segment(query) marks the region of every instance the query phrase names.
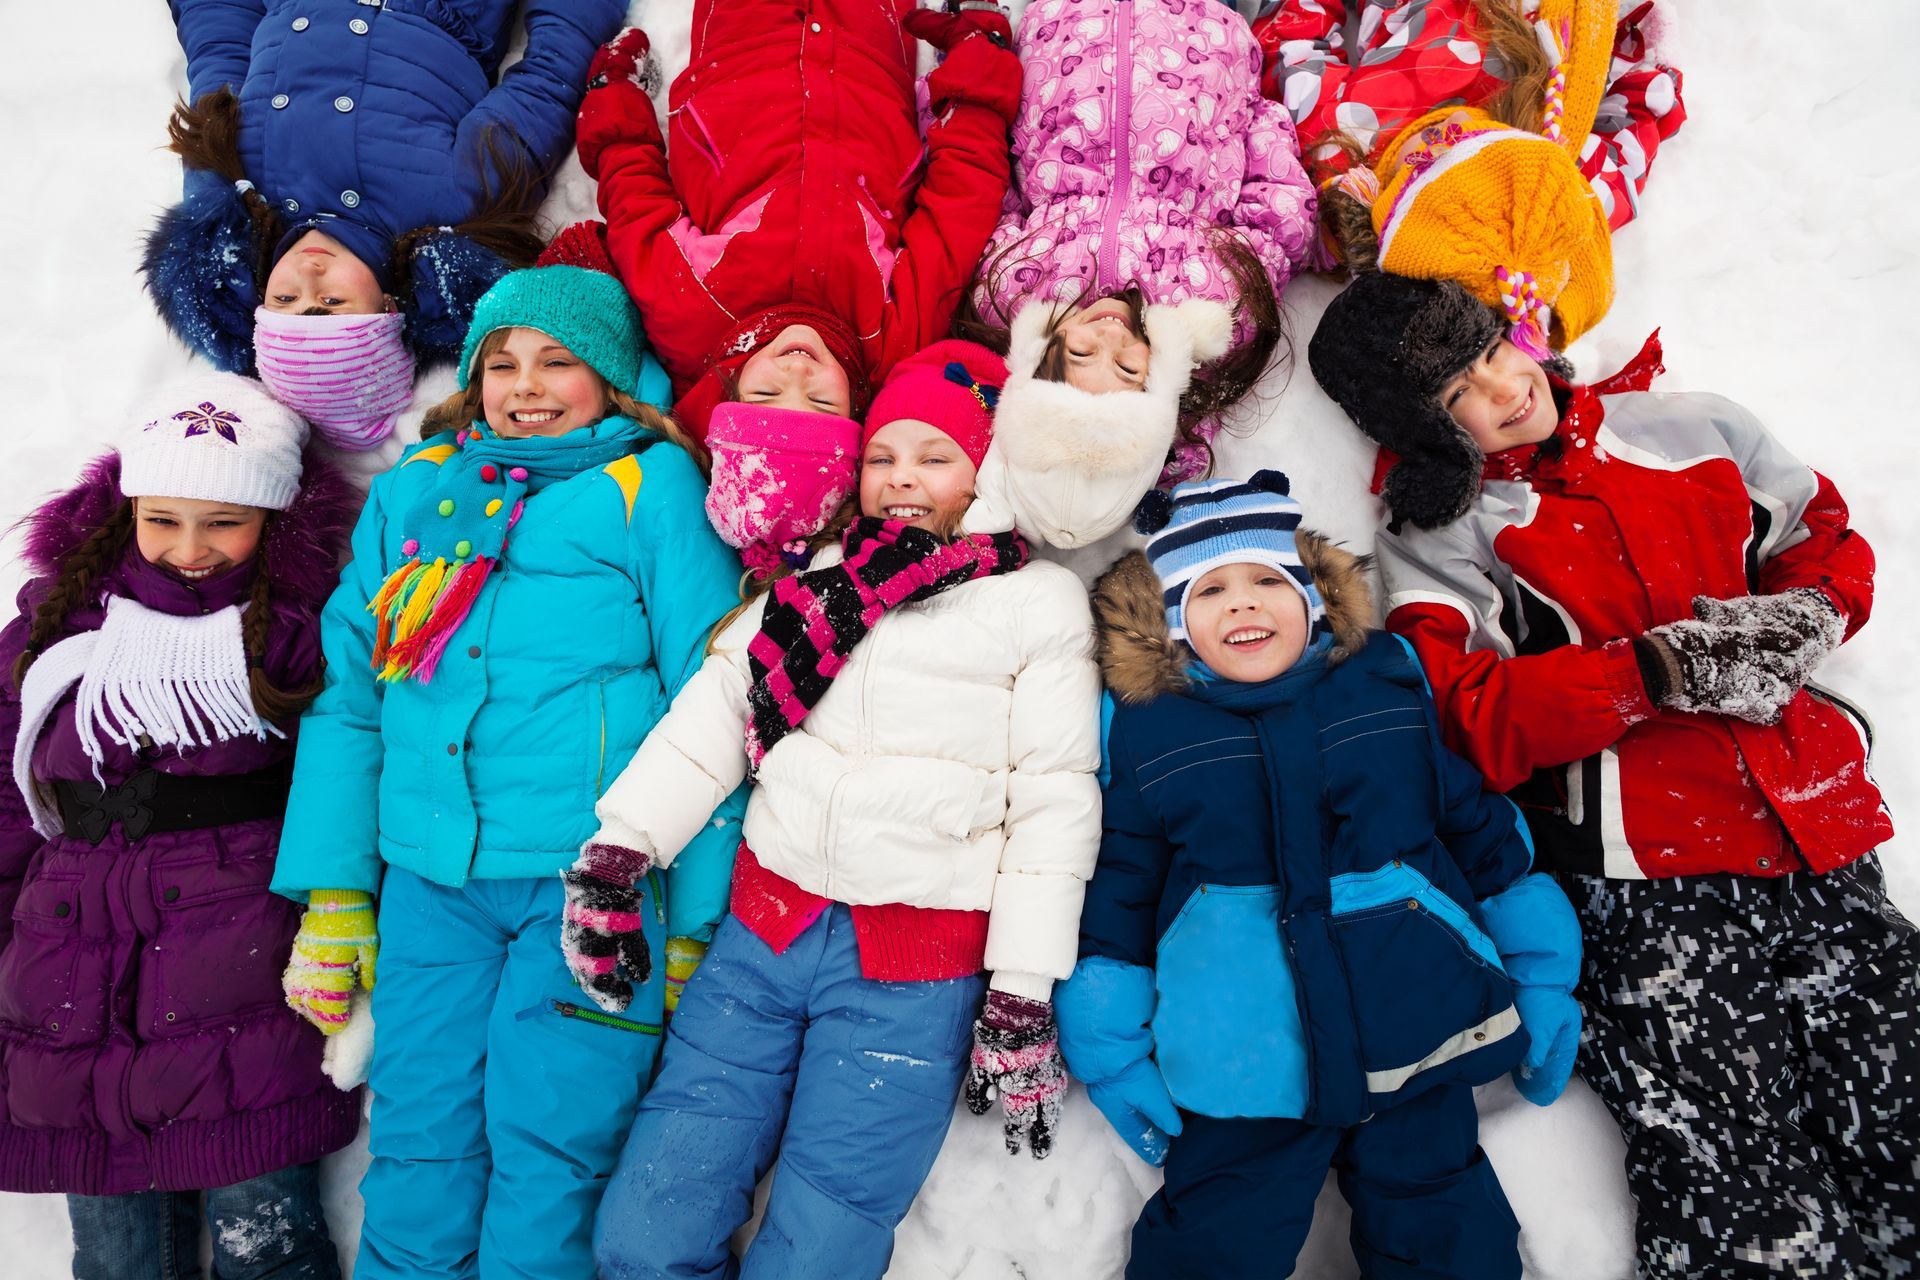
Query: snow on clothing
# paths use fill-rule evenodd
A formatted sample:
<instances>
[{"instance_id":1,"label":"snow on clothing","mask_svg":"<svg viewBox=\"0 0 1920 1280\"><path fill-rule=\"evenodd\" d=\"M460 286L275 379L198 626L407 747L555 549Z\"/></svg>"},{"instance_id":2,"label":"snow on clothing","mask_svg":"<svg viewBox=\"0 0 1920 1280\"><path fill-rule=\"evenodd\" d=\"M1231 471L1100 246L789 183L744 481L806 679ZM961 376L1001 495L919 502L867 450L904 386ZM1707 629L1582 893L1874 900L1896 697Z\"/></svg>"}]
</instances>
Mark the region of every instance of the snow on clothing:
<instances>
[{"instance_id":1,"label":"snow on clothing","mask_svg":"<svg viewBox=\"0 0 1920 1280\"><path fill-rule=\"evenodd\" d=\"M993 268L974 296L981 313L1009 324L1022 301L1034 296L1069 302L1089 289L1102 296L1138 284L1152 302L1171 304L1202 297L1234 306L1238 292L1210 244L1220 228L1237 231L1267 270L1277 294L1304 263L1315 234L1315 196L1300 164L1293 126L1284 109L1259 96L1259 51L1242 20L1221 5L1174 0L1033 0L1023 15L1015 43L1026 73L1013 135L1014 185L983 259ZM1189 448L1169 476L1177 480L1200 472L1202 455Z\"/></svg>"},{"instance_id":2,"label":"snow on clothing","mask_svg":"<svg viewBox=\"0 0 1920 1280\"><path fill-rule=\"evenodd\" d=\"M672 378L680 417L698 435L729 374L774 333L757 332L762 312L796 306L826 315L794 322L846 326L863 368L847 368L851 379L877 387L894 363L944 335L997 214L1007 183L1006 118L984 103L1011 96L1012 84L981 85L979 102L958 98L944 105L923 140L917 128L913 71L916 43L901 30L902 0L700 0L693 8L691 63L671 85L667 140L644 94L624 93L620 138L598 150L583 144L582 163L596 182L612 258L645 319L649 339ZM1004 73L1017 84L1018 65L1006 57Z\"/></svg>"},{"instance_id":3,"label":"snow on clothing","mask_svg":"<svg viewBox=\"0 0 1920 1280\"><path fill-rule=\"evenodd\" d=\"M1646 697L1629 638L1692 614L1695 595L1725 598L1811 587L1823 591L1856 631L1872 608L1873 552L1849 526L1847 507L1831 483L1791 456L1748 411L1716 395L1648 393L1658 349L1652 347L1620 375L1589 387L1553 381L1563 416L1549 441L1488 457L1481 493L1464 517L1439 529L1383 531L1377 549L1388 598L1388 626L1411 640L1431 681L1449 742L1522 806L1545 866L1620 879L1725 872L1775 876L1796 870L1832 871L1882 844L1893 833L1886 808L1868 771L1864 725L1844 703L1814 686L1796 693L1774 725L1655 708Z\"/></svg>"},{"instance_id":4,"label":"snow on clothing","mask_svg":"<svg viewBox=\"0 0 1920 1280\"><path fill-rule=\"evenodd\" d=\"M382 947L372 1005L377 1034L368 1084L373 1093L368 1166L359 1190L367 1210L354 1274L362 1280L509 1275L569 1280L592 1274L591 1223L661 1045L663 983L660 965L623 1014L606 1014L581 995L558 946L564 888L559 876L474 880L461 887L441 885L398 867L389 869L379 904ZM664 944L659 875L641 881L641 926L656 957Z\"/></svg>"},{"instance_id":5,"label":"snow on clothing","mask_svg":"<svg viewBox=\"0 0 1920 1280\"><path fill-rule=\"evenodd\" d=\"M1429 1090L1350 1128L1330 1127L1283 1119L1222 1119L1190 1114L1166 1164L1164 1186L1149 1200L1133 1229L1127 1280L1199 1280L1276 1275L1297 1255L1312 1225L1316 1195L1331 1167L1352 1213L1352 1243L1362 1276L1477 1279L1519 1278L1518 1225L1490 1163L1478 1146L1478 1116L1469 1086L1450 1084ZM1277 1185L1298 1189L1291 1199L1274 1196Z\"/></svg>"},{"instance_id":6,"label":"snow on clothing","mask_svg":"<svg viewBox=\"0 0 1920 1280\"><path fill-rule=\"evenodd\" d=\"M1920 1273L1920 1101L1915 1089L1920 1063L1912 1029L1920 1022L1920 933L1888 902L1875 855L1825 873L1796 872L1775 880L1721 873L1630 882L1582 874L1563 877L1589 939L1581 997L1589 1015L1581 1069L1626 1135L1628 1183L1638 1203L1639 1273L1651 1280L1687 1277L1909 1277Z\"/></svg>"},{"instance_id":7,"label":"snow on clothing","mask_svg":"<svg viewBox=\"0 0 1920 1280\"><path fill-rule=\"evenodd\" d=\"M278 980L300 913L267 890L281 828L277 817L130 837L125 824L140 822L139 796L174 779L228 779L283 769L293 747L289 738L243 734L189 750L132 748L104 740L100 773L117 820L100 824L98 842L75 830L45 840L34 832L21 795L11 784L0 790L0 1190L101 1195L219 1187L311 1161L350 1142L358 1127L358 1097L336 1089L321 1072L321 1037L284 1006ZM318 663L317 612L331 578L344 518L343 487L309 457L304 495L272 524L257 558L194 585L145 562L132 545L102 579L102 596L72 609L63 634L78 636L101 626L109 598L129 599L168 616L199 618L246 599L258 571L274 572L275 601L263 657L264 670L283 689L311 679ZM0 637L0 662L9 670L27 642L28 616L66 555L120 503L117 458L91 465L78 487L36 512L27 555L38 577L21 592L22 615ZM69 688L31 749L34 778L96 788L94 764L84 751ZM9 679L0 707L0 731L11 754L21 710Z\"/></svg>"},{"instance_id":8,"label":"snow on clothing","mask_svg":"<svg viewBox=\"0 0 1920 1280\"><path fill-rule=\"evenodd\" d=\"M724 922L670 1025L660 1074L643 1100L595 1225L595 1261L609 1280L745 1275L765 1280L831 1276L846 1280L879 1280L892 1252L893 1232L926 1179L949 1126L983 985L977 974L911 982L868 981L866 943L848 906L837 904L810 921L791 945L776 951L738 918ZM755 1188L778 1155L778 1170L760 1227L741 1264L729 1258L729 1236L750 1217Z\"/></svg>"},{"instance_id":9,"label":"snow on clothing","mask_svg":"<svg viewBox=\"0 0 1920 1280\"><path fill-rule=\"evenodd\" d=\"M1252 24L1266 61L1265 80L1268 96L1286 105L1309 154L1307 164L1320 181L1344 168L1344 157L1312 155L1327 133L1347 132L1370 151L1384 145L1415 119L1442 104L1485 105L1506 83L1489 69L1477 39L1473 0L1277 0ZM1601 202L1615 231L1634 219L1658 146L1685 122L1680 73L1657 59L1644 32L1654 6L1650 0L1626 11L1616 26L1605 92L1587 138L1576 154L1580 169ZM1357 39L1350 48L1347 29L1357 5Z\"/></svg>"},{"instance_id":10,"label":"snow on clothing","mask_svg":"<svg viewBox=\"0 0 1920 1280\"><path fill-rule=\"evenodd\" d=\"M853 905L865 976L898 981L993 971L993 987L1040 1000L1071 971L1082 896L1098 844L1097 686L1085 592L1069 569L1036 560L1016 572L961 583L929 599L901 605L879 617L804 721L778 741L760 762L743 827L731 909L765 942L780 951L830 902ZM710 657L599 804L599 842L653 852L665 867L746 773L750 643L760 630L765 595L721 634ZM839 559L835 546L814 557L816 569Z\"/></svg>"},{"instance_id":11,"label":"snow on clothing","mask_svg":"<svg viewBox=\"0 0 1920 1280\"><path fill-rule=\"evenodd\" d=\"M1528 1044L1487 912L1477 905L1526 877L1532 854L1511 804L1485 791L1478 773L1444 747L1419 668L1402 641L1367 629L1371 607L1354 558L1307 534L1301 552L1319 580L1345 579L1328 597L1338 649L1318 644L1287 672L1260 684L1185 679L1167 637L1160 582L1139 558L1125 560L1098 589L1103 668L1116 697L1107 733L1103 844L1081 919L1080 964L1058 997L1064 1047L1073 1073L1097 1087L1151 1052L1173 1100L1184 1111L1219 1117L1278 1117L1343 1128L1444 1083L1481 1084L1516 1066Z\"/></svg>"},{"instance_id":12,"label":"snow on clothing","mask_svg":"<svg viewBox=\"0 0 1920 1280\"><path fill-rule=\"evenodd\" d=\"M362 1274L473 1274L475 1251L532 1275L578 1276L587 1273L591 1212L656 1051L662 981L657 971L630 1012L654 1034L578 1017L580 996L560 956L562 889L558 876L593 830L592 806L699 662L709 627L735 602L739 564L706 524L699 473L685 452L624 418L612 417L554 438L425 442L374 484L354 535L354 556L323 616L329 684L306 716L274 888L295 897L315 888L379 891L382 950L373 1007L378 1028L370 1078L378 1093L366 1190L366 1238L386 1242L362 1257ZM388 573L407 559L401 522L439 482L440 468L469 466L484 455L500 468L526 466L527 499L505 549L429 681L376 682L371 664L375 622L366 605ZM729 805L700 835L673 876L662 934L707 938L722 912L729 857L738 839ZM565 1118L516 1119L556 1086L566 1080ZM505 1206L538 1202L545 1215L504 1223Z\"/></svg>"},{"instance_id":13,"label":"snow on clothing","mask_svg":"<svg viewBox=\"0 0 1920 1280\"><path fill-rule=\"evenodd\" d=\"M211 1240L214 1273L222 1280L339 1280L339 1256L323 1214L317 1163L306 1163L234 1184L200 1192L143 1191L114 1196L67 1196L66 1203L74 1240L73 1275L81 1280L146 1280L153 1276L198 1276L203 1221Z\"/></svg>"}]
</instances>

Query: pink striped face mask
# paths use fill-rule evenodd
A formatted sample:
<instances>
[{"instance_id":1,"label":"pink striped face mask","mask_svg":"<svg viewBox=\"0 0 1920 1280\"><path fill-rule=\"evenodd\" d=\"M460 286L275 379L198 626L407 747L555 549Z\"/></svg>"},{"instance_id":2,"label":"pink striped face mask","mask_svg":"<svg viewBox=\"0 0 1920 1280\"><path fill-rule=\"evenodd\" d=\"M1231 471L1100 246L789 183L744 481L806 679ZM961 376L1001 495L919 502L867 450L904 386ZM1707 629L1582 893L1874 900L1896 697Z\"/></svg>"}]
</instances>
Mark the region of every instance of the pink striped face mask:
<instances>
[{"instance_id":1,"label":"pink striped face mask","mask_svg":"<svg viewBox=\"0 0 1920 1280\"><path fill-rule=\"evenodd\" d=\"M259 376L277 400L300 413L326 442L346 451L373 449L392 434L397 418L412 400L415 362L401 340L404 317L396 312L336 315L291 315L256 309L255 348Z\"/></svg>"}]
</instances>

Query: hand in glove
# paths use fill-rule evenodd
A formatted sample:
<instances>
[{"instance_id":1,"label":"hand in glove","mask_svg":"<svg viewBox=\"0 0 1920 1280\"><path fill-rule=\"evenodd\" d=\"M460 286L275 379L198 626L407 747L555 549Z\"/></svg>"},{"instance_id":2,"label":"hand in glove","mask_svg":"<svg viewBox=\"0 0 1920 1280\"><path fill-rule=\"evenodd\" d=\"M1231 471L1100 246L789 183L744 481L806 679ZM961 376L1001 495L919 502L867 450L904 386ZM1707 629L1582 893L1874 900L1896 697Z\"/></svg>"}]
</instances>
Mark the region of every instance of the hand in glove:
<instances>
[{"instance_id":1,"label":"hand in glove","mask_svg":"<svg viewBox=\"0 0 1920 1280\"><path fill-rule=\"evenodd\" d=\"M1693 599L1694 616L1703 623L1734 628L1751 638L1751 662L1798 689L1803 687L1822 661L1843 641L1847 620L1826 594L1816 588L1794 588L1777 594L1745 596L1725 600L1702 596Z\"/></svg>"},{"instance_id":2,"label":"hand in glove","mask_svg":"<svg viewBox=\"0 0 1920 1280\"><path fill-rule=\"evenodd\" d=\"M335 1034L348 1024L350 998L356 985L373 989L379 944L371 893L355 890L313 890L297 932L282 983L288 1005L327 1036Z\"/></svg>"},{"instance_id":3,"label":"hand in glove","mask_svg":"<svg viewBox=\"0 0 1920 1280\"><path fill-rule=\"evenodd\" d=\"M596 52L590 65L586 90L577 119L576 138L581 164L590 177L598 179L601 153L610 145L619 141L651 142L665 151L650 95L659 86L660 74L645 31L629 26Z\"/></svg>"},{"instance_id":4,"label":"hand in glove","mask_svg":"<svg viewBox=\"0 0 1920 1280\"><path fill-rule=\"evenodd\" d=\"M955 12L913 11L903 18L903 29L944 52L940 65L926 77L929 99L937 112L956 100L989 108L1010 124L1017 111L1021 88L1021 65L1011 49L1011 26L1006 12L995 5L969 0Z\"/></svg>"},{"instance_id":5,"label":"hand in glove","mask_svg":"<svg viewBox=\"0 0 1920 1280\"><path fill-rule=\"evenodd\" d=\"M1725 714L1763 725L1778 721L1781 707L1792 698L1797 688L1762 660L1751 628L1695 619L1684 619L1650 629L1632 642L1648 700L1680 711Z\"/></svg>"},{"instance_id":6,"label":"hand in glove","mask_svg":"<svg viewBox=\"0 0 1920 1280\"><path fill-rule=\"evenodd\" d=\"M1145 1161L1157 1167L1165 1164L1172 1138L1181 1132L1182 1120L1156 1064L1150 1058L1133 1062L1116 1077L1086 1086L1090 1099L1122 1139Z\"/></svg>"},{"instance_id":7,"label":"hand in glove","mask_svg":"<svg viewBox=\"0 0 1920 1280\"><path fill-rule=\"evenodd\" d=\"M1024 1136L1035 1158L1043 1158L1051 1152L1067 1078L1051 1004L992 990L974 1027L974 1043L963 1093L970 1112L985 1115L997 1093L1003 1109L1003 1134L1009 1154L1018 1154Z\"/></svg>"},{"instance_id":8,"label":"hand in glove","mask_svg":"<svg viewBox=\"0 0 1920 1280\"><path fill-rule=\"evenodd\" d=\"M676 1011L685 985L707 953L709 944L690 937L668 937L665 944L665 984L663 996L665 1018L670 1020Z\"/></svg>"},{"instance_id":9,"label":"hand in glove","mask_svg":"<svg viewBox=\"0 0 1920 1280\"><path fill-rule=\"evenodd\" d=\"M630 1004L636 984L645 984L651 973L651 954L643 933L642 900L637 885L652 863L645 852L599 843L588 843L573 867L562 873L566 898L563 914L562 944L568 966L583 991L602 1009L613 1014L624 1011Z\"/></svg>"},{"instance_id":10,"label":"hand in glove","mask_svg":"<svg viewBox=\"0 0 1920 1280\"><path fill-rule=\"evenodd\" d=\"M1479 906L1487 932L1514 987L1515 1006L1530 1042L1526 1055L1512 1073L1517 1088L1528 1101L1544 1107L1557 1098L1570 1078L1579 1046L1582 1014L1572 994L1579 977L1581 949L1580 924L1563 891L1549 876L1537 873L1524 876L1500 893L1482 900Z\"/></svg>"}]
</instances>

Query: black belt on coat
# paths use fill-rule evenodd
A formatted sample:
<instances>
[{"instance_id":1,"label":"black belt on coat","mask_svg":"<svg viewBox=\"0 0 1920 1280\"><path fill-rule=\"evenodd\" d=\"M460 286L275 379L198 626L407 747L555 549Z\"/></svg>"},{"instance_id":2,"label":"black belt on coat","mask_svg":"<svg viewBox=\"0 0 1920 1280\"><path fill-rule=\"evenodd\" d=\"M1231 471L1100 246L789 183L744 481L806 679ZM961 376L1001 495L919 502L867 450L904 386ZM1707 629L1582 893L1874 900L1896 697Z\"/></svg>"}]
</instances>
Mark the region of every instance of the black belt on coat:
<instances>
[{"instance_id":1,"label":"black belt on coat","mask_svg":"<svg viewBox=\"0 0 1920 1280\"><path fill-rule=\"evenodd\" d=\"M186 776L145 769L110 787L86 780L55 779L52 788L65 832L96 846L104 840L111 826L118 822L128 841L139 840L148 834L217 827L241 822L283 818L291 780L291 762L246 774L219 776Z\"/></svg>"}]
</instances>

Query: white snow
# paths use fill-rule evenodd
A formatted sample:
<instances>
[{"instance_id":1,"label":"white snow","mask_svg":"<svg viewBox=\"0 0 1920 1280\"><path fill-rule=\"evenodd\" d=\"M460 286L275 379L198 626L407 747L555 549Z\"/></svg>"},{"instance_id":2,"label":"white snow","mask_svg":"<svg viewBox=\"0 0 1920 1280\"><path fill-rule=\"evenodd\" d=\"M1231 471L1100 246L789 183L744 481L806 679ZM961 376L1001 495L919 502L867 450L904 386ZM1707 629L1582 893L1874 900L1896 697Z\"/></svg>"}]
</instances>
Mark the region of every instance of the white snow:
<instances>
[{"instance_id":1,"label":"white snow","mask_svg":"<svg viewBox=\"0 0 1920 1280\"><path fill-rule=\"evenodd\" d=\"M1686 5L1664 38L1671 60L1684 70L1689 123L1658 157L1641 219L1616 239L1617 298L1610 317L1572 352L1584 374L1611 372L1661 325L1670 369L1657 388L1724 392L1757 411L1788 446L1834 479L1881 560L1876 617L1819 677L1868 709L1879 726L1875 770L1899 819L1920 814L1920 689L1908 651L1920 619L1917 445L1903 375L1920 350L1914 210L1920 207L1920 170L1904 159L1903 144L1920 133L1908 44L1890 35L1895 15L1861 14L1854 38L1836 38L1831 7L1788 0ZM162 5L116 5L106 40L94 6L43 4L12 14L18 57L0 88L6 197L0 201L0 240L8 263L1 349L14 369L0 493L0 523L14 521L126 425L143 392L190 365L185 351L164 334L135 277L140 238L157 209L177 196L178 168L161 149L167 108L184 86L184 64ZM1046 1162L1004 1153L997 1114L976 1118L959 1109L945 1150L898 1239L894 1280L1105 1280L1120 1274L1129 1226L1155 1181L1076 1090L1069 1095L1056 1151ZM1551 1110L1532 1108L1503 1082L1482 1091L1483 1140L1520 1217L1529 1277L1604 1280L1630 1273L1632 1210L1619 1166L1623 1147L1599 1102L1578 1083ZM1363 551L1377 514L1365 491L1371 452L1318 390L1304 366L1305 344L1333 285L1304 281L1287 298L1300 367L1271 379L1260 411L1222 451L1228 474L1281 465L1317 526ZM70 1247L60 1198L0 1195L8 1276L41 1280L68 1274ZM1297 1275L1351 1277L1344 1208L1329 1189ZM361 1219L353 1186L365 1161L364 1138L325 1169L330 1220L349 1253ZM652 30L665 81L686 64L685 0L640 0L634 20ZM1920 914L1911 831L1882 851L1896 901ZM556 226L592 212L592 190L571 160L546 207ZM451 376L440 370L420 387L419 407L447 394Z\"/></svg>"}]
</instances>

